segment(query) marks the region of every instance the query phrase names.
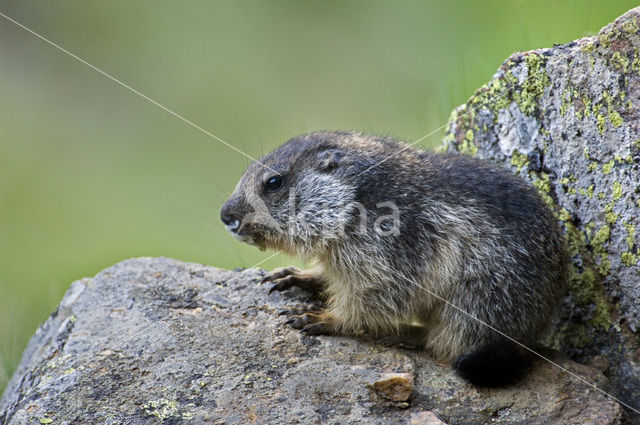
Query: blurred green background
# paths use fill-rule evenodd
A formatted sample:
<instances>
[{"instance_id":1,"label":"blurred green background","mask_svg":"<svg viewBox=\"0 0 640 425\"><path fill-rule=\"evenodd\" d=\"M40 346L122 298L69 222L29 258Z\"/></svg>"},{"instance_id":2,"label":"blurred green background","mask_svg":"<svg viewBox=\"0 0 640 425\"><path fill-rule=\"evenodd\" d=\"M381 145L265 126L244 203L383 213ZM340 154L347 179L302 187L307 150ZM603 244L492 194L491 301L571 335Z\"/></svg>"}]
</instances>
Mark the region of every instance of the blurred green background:
<instances>
[{"instance_id":1,"label":"blurred green background","mask_svg":"<svg viewBox=\"0 0 640 425\"><path fill-rule=\"evenodd\" d=\"M0 11L256 158L294 135L318 129L357 129L415 140L445 124L453 107L462 103L494 73L503 60L513 52L564 43L595 32L638 1L561 1L557 0L503 1L188 1L0 1ZM251 266L270 254L233 241L218 221L218 211L247 165L249 160L1 17L0 21L0 393L5 387L31 334L56 306L72 280L92 275L116 262L134 256L166 256L227 268ZM263 264L266 269L289 263L291 259L279 256ZM422 141L424 148L438 145L442 132Z\"/></svg>"}]
</instances>

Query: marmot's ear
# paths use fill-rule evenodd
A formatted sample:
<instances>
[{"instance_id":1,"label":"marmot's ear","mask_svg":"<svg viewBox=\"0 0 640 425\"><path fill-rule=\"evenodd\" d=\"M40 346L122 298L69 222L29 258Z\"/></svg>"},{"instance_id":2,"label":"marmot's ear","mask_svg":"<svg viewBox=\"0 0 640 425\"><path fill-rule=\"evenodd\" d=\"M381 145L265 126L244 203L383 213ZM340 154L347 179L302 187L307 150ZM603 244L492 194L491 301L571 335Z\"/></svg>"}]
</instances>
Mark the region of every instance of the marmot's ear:
<instances>
[{"instance_id":1,"label":"marmot's ear","mask_svg":"<svg viewBox=\"0 0 640 425\"><path fill-rule=\"evenodd\" d=\"M321 171L330 171L338 167L343 161L345 157L345 153L338 149L328 149L323 151L318 154L318 166Z\"/></svg>"}]
</instances>

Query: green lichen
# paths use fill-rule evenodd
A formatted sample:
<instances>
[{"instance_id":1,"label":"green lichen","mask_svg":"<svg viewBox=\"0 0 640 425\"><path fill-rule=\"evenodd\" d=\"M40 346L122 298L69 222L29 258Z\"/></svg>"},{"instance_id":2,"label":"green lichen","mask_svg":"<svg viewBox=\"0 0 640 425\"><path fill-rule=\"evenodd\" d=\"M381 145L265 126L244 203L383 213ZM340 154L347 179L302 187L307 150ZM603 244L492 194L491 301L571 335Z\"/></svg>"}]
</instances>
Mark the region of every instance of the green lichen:
<instances>
[{"instance_id":1,"label":"green lichen","mask_svg":"<svg viewBox=\"0 0 640 425\"><path fill-rule=\"evenodd\" d=\"M143 405L142 407L147 415L155 417L162 421L171 418L179 417L179 415L176 401L170 401L164 398L162 398L157 400L153 400Z\"/></svg>"},{"instance_id":2,"label":"green lichen","mask_svg":"<svg viewBox=\"0 0 640 425\"><path fill-rule=\"evenodd\" d=\"M609 111L608 117L614 128L618 128L619 127L623 124L623 120L622 117L619 112L614 110L615 111Z\"/></svg>"},{"instance_id":3,"label":"green lichen","mask_svg":"<svg viewBox=\"0 0 640 425\"><path fill-rule=\"evenodd\" d=\"M583 97L582 100L584 107L584 114L585 118L586 118L590 117L592 113L591 104L591 100L587 97Z\"/></svg>"},{"instance_id":4,"label":"green lichen","mask_svg":"<svg viewBox=\"0 0 640 425\"><path fill-rule=\"evenodd\" d=\"M596 170L598 167L598 163L594 161L592 162L590 162L588 166L588 171L592 172Z\"/></svg>"},{"instance_id":5,"label":"green lichen","mask_svg":"<svg viewBox=\"0 0 640 425\"><path fill-rule=\"evenodd\" d=\"M511 165L516 168L517 172L520 173L522 169L523 169L529 165L529 160L526 155L522 154L518 150L514 150L512 154L511 161Z\"/></svg>"},{"instance_id":6,"label":"green lichen","mask_svg":"<svg viewBox=\"0 0 640 425\"><path fill-rule=\"evenodd\" d=\"M604 133L606 123L606 119L605 116L599 113L598 113L596 117L598 130L601 135Z\"/></svg>"},{"instance_id":7,"label":"green lichen","mask_svg":"<svg viewBox=\"0 0 640 425\"><path fill-rule=\"evenodd\" d=\"M550 208L556 210L555 204L552 197L550 195L551 190L550 183L550 179L549 174L541 172L537 173L531 172L530 177L532 181L533 186L537 188L540 195Z\"/></svg>"},{"instance_id":8,"label":"green lichen","mask_svg":"<svg viewBox=\"0 0 640 425\"><path fill-rule=\"evenodd\" d=\"M537 54L533 53L528 55L524 59L528 71L527 76L521 85L520 89L514 93L514 99L518 105L523 114L528 115L532 115L536 109L540 98L544 93L545 88L550 85L550 80L545 69L546 59Z\"/></svg>"},{"instance_id":9,"label":"green lichen","mask_svg":"<svg viewBox=\"0 0 640 425\"><path fill-rule=\"evenodd\" d=\"M587 188L587 196L591 199L593 198L595 186L596 185L592 184Z\"/></svg>"},{"instance_id":10,"label":"green lichen","mask_svg":"<svg viewBox=\"0 0 640 425\"><path fill-rule=\"evenodd\" d=\"M509 69L503 76L492 80L476 91L469 101L468 104L472 107L471 110L474 110L479 107L483 106L492 110L496 113L496 120L497 118L497 111L501 109L507 109L511 101L510 92L518 81Z\"/></svg>"},{"instance_id":11,"label":"green lichen","mask_svg":"<svg viewBox=\"0 0 640 425\"><path fill-rule=\"evenodd\" d=\"M598 199L604 199L605 197L606 196L604 192L599 192L597 195Z\"/></svg>"},{"instance_id":12,"label":"green lichen","mask_svg":"<svg viewBox=\"0 0 640 425\"><path fill-rule=\"evenodd\" d=\"M474 134L473 130L469 129L466 133L465 138L471 142L474 140Z\"/></svg>"},{"instance_id":13,"label":"green lichen","mask_svg":"<svg viewBox=\"0 0 640 425\"><path fill-rule=\"evenodd\" d=\"M611 225L616 223L618 218L617 214L613 212L614 201L609 202L611 203L606 204L604 209L606 222Z\"/></svg>"},{"instance_id":14,"label":"green lichen","mask_svg":"<svg viewBox=\"0 0 640 425\"><path fill-rule=\"evenodd\" d=\"M614 164L615 166L615 162L613 159L608 162L604 164L603 163L602 169L604 174L607 175L612 171Z\"/></svg>"},{"instance_id":15,"label":"green lichen","mask_svg":"<svg viewBox=\"0 0 640 425\"><path fill-rule=\"evenodd\" d=\"M560 114L564 117L567 113L569 108L571 105L572 101L571 96L571 92L568 88L564 90L560 97L561 99L561 105L559 110Z\"/></svg>"},{"instance_id":16,"label":"green lichen","mask_svg":"<svg viewBox=\"0 0 640 425\"><path fill-rule=\"evenodd\" d=\"M607 271L602 262L598 265L592 264L587 235L593 233L596 225L592 222L585 223L584 230L579 229L570 221L564 222L567 247L572 258L578 257L583 260L578 267L575 263L571 264L569 281L571 292L577 305L584 306L592 305L594 314L588 321L589 326L608 329L611 325L610 309L601 284L601 271ZM583 347L590 343L589 338L573 340L578 335L590 335L585 329L586 324L575 324L561 332L564 338L571 338L573 347ZM595 239L598 244L600 257L605 249L601 246L609 237L609 229L599 230L591 240L592 247Z\"/></svg>"},{"instance_id":17,"label":"green lichen","mask_svg":"<svg viewBox=\"0 0 640 425\"><path fill-rule=\"evenodd\" d=\"M614 201L615 200L619 200L622 196L622 186L619 181L616 180L613 184L612 189L612 193Z\"/></svg>"},{"instance_id":18,"label":"green lichen","mask_svg":"<svg viewBox=\"0 0 640 425\"><path fill-rule=\"evenodd\" d=\"M581 46L581 50L586 53L593 53L593 52L595 49L595 43L594 41L590 41L586 43L585 43Z\"/></svg>"},{"instance_id":19,"label":"green lichen","mask_svg":"<svg viewBox=\"0 0 640 425\"><path fill-rule=\"evenodd\" d=\"M628 58L620 53L619 51L615 51L611 57L611 63L615 69L622 70L625 74L628 70L630 65L630 62Z\"/></svg>"},{"instance_id":20,"label":"green lichen","mask_svg":"<svg viewBox=\"0 0 640 425\"><path fill-rule=\"evenodd\" d=\"M633 250L634 246L636 231L636 226L632 224L627 222L623 222L623 224L627 231L627 235L626 239L627 245L629 250Z\"/></svg>"},{"instance_id":21,"label":"green lichen","mask_svg":"<svg viewBox=\"0 0 640 425\"><path fill-rule=\"evenodd\" d=\"M605 225L598 230L592 238L591 243L594 248L594 252L604 252L603 244L609 240L611 232L611 228L607 225Z\"/></svg>"},{"instance_id":22,"label":"green lichen","mask_svg":"<svg viewBox=\"0 0 640 425\"><path fill-rule=\"evenodd\" d=\"M564 207L560 209L560 210L556 215L558 219L564 222L565 222L571 219L571 215L569 211L565 208Z\"/></svg>"},{"instance_id":23,"label":"green lichen","mask_svg":"<svg viewBox=\"0 0 640 425\"><path fill-rule=\"evenodd\" d=\"M636 20L637 19L629 19L620 25L621 30L629 34L636 34L640 29Z\"/></svg>"},{"instance_id":24,"label":"green lichen","mask_svg":"<svg viewBox=\"0 0 640 425\"><path fill-rule=\"evenodd\" d=\"M621 261L627 266L632 266L638 263L638 257L635 253L624 251L626 252L622 252L621 257Z\"/></svg>"},{"instance_id":25,"label":"green lichen","mask_svg":"<svg viewBox=\"0 0 640 425\"><path fill-rule=\"evenodd\" d=\"M600 263L598 266L598 271L604 276L608 275L610 271L611 265L607 254L601 254L600 259Z\"/></svg>"},{"instance_id":26,"label":"green lichen","mask_svg":"<svg viewBox=\"0 0 640 425\"><path fill-rule=\"evenodd\" d=\"M53 419L46 417L44 417L38 420L42 424L49 424L53 422Z\"/></svg>"},{"instance_id":27,"label":"green lichen","mask_svg":"<svg viewBox=\"0 0 640 425\"><path fill-rule=\"evenodd\" d=\"M474 156L477 154L478 150L477 146L472 142L468 141L470 140L465 139L460 144L459 143L457 148L460 153L463 154L467 155Z\"/></svg>"}]
</instances>

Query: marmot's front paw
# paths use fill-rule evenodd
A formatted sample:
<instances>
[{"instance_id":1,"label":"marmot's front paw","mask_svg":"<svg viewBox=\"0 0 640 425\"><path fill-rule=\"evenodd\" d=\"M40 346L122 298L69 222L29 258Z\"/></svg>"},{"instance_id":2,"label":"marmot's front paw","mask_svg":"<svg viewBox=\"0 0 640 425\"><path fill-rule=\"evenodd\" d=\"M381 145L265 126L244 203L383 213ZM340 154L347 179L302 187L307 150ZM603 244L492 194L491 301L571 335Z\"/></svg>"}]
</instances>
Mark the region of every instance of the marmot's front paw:
<instances>
[{"instance_id":1,"label":"marmot's front paw","mask_svg":"<svg viewBox=\"0 0 640 425\"><path fill-rule=\"evenodd\" d=\"M332 318L326 312L318 313L308 311L304 313L296 315L288 319L285 323L296 329L300 329L304 333L308 335L333 335L337 333Z\"/></svg>"},{"instance_id":2,"label":"marmot's front paw","mask_svg":"<svg viewBox=\"0 0 640 425\"><path fill-rule=\"evenodd\" d=\"M308 292L317 293L321 292L324 288L324 282L322 278L318 273L311 271L304 271L292 266L277 269L268 274L262 279L262 283L270 281L274 283L269 292L286 290L294 286L296 286Z\"/></svg>"}]
</instances>

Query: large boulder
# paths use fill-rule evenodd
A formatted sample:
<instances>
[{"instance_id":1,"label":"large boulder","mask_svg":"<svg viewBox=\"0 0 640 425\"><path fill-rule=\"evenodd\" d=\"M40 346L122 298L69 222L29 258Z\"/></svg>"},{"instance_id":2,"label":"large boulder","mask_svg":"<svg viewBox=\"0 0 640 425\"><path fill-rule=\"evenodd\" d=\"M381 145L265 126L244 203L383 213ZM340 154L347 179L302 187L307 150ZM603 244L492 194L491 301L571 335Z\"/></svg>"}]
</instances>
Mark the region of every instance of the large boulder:
<instances>
[{"instance_id":1,"label":"large boulder","mask_svg":"<svg viewBox=\"0 0 640 425\"><path fill-rule=\"evenodd\" d=\"M527 379L507 389L478 389L458 378L448 366L435 363L424 352L386 347L362 338L332 337L309 337L283 324L282 307L314 302L297 289L268 295L269 285L259 283L265 272L257 270L229 271L163 258L140 258L122 262L91 278L74 282L57 309L32 338L20 364L0 402L0 424L144 424L148 423L267 424L367 423L388 424L483 424L619 424L623 415L620 405L590 385L608 392L613 389L599 370L572 362L558 353L546 353L556 364L538 361ZM570 374L582 377L586 383Z\"/></svg>"},{"instance_id":2,"label":"large boulder","mask_svg":"<svg viewBox=\"0 0 640 425\"><path fill-rule=\"evenodd\" d=\"M572 258L571 290L564 301L562 312L549 342L579 361L595 361L604 365L619 398L640 410L640 275L638 231L640 227L640 7L628 12L594 36L551 48L517 53L508 58L489 82L475 92L468 102L455 110L445 138L446 149L491 160L511 169L534 185L553 209L564 226Z\"/></svg>"}]
</instances>

